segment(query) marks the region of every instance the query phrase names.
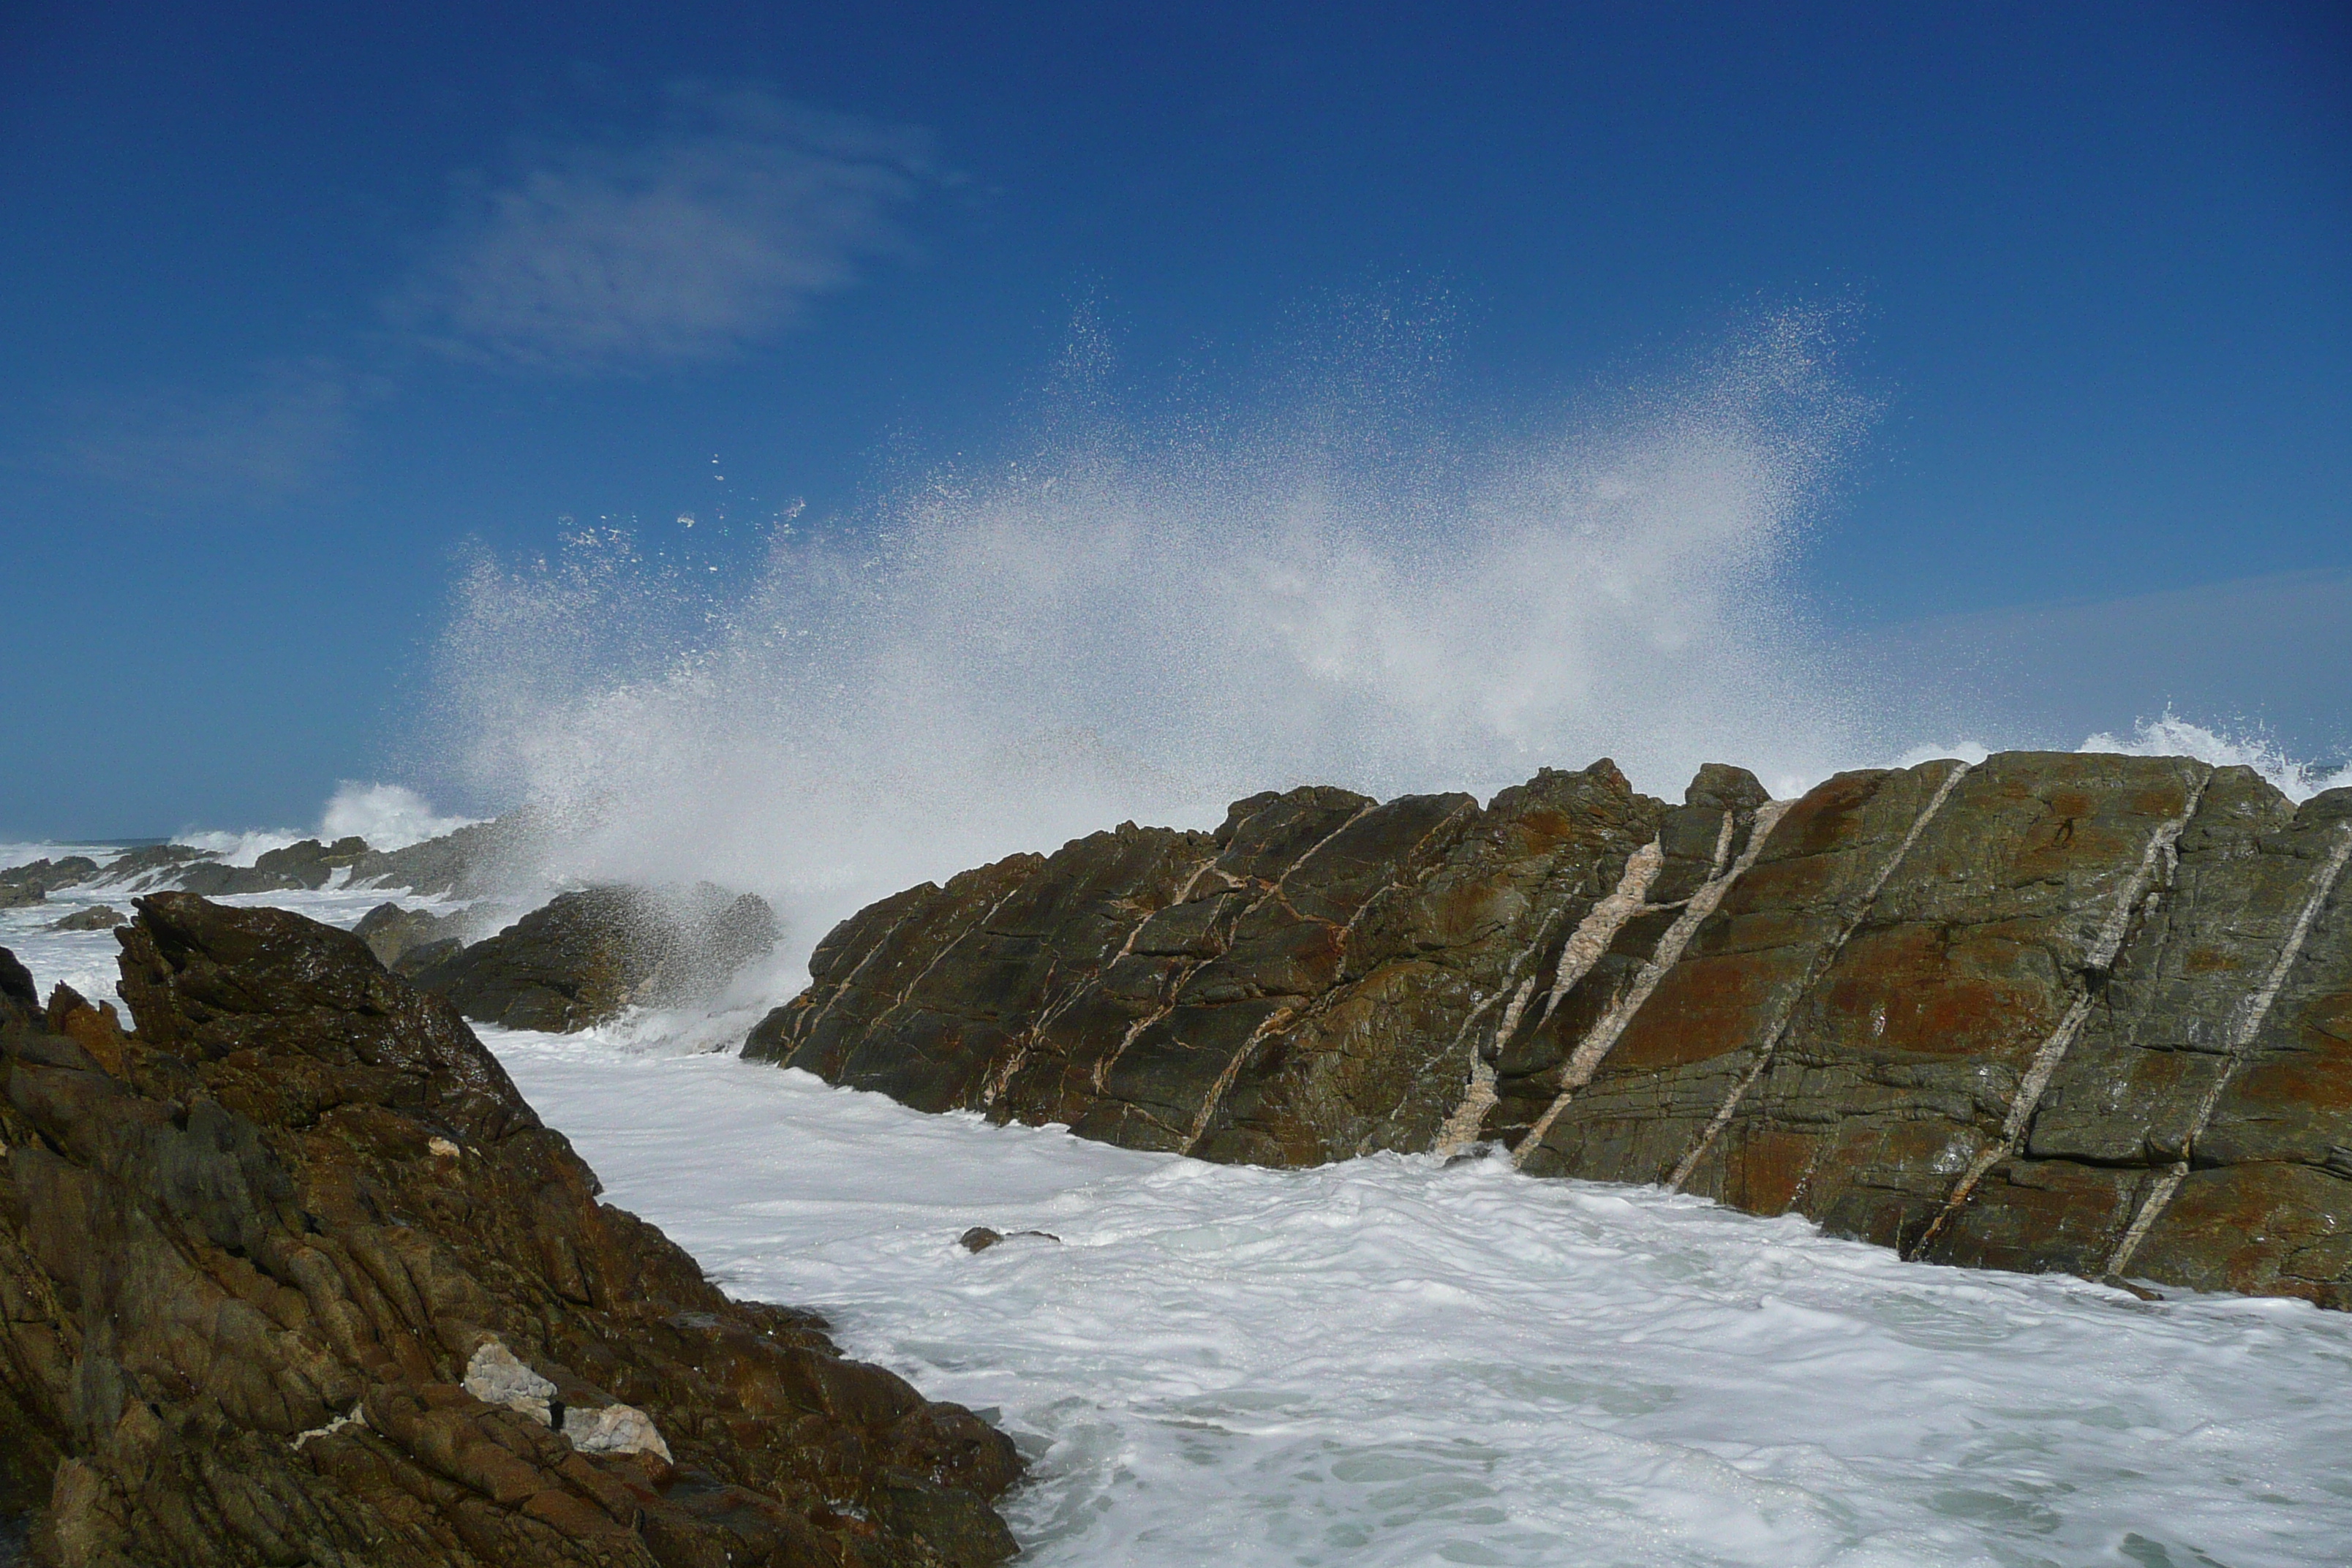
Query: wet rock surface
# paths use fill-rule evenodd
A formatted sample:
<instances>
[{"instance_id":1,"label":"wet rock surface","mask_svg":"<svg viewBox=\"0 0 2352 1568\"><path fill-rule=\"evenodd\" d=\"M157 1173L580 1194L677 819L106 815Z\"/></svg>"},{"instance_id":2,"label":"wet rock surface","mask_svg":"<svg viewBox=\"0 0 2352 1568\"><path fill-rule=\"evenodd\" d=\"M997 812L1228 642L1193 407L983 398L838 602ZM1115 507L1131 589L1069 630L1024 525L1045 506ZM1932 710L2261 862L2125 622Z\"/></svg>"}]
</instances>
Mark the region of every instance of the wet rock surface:
<instances>
[{"instance_id":1,"label":"wet rock surface","mask_svg":"<svg viewBox=\"0 0 2352 1568\"><path fill-rule=\"evenodd\" d=\"M123 986L138 1032L61 987L45 1007L13 956L0 963L0 1519L29 1521L30 1560L46 1564L460 1564L980 1563L1010 1556L1013 1544L988 1505L1018 1470L1007 1440L961 1407L929 1403L891 1373L839 1358L814 1319L785 1309L730 1301L657 1230L595 1200L596 1182L560 1134L541 1125L449 1005L390 975L357 938L280 910L228 909L177 892L144 899L124 939Z\"/></svg>"},{"instance_id":2,"label":"wet rock surface","mask_svg":"<svg viewBox=\"0 0 2352 1568\"><path fill-rule=\"evenodd\" d=\"M110 906L99 905L82 909L51 922L47 929L55 931L85 931L108 930L123 922L125 918L121 912Z\"/></svg>"},{"instance_id":3,"label":"wet rock surface","mask_svg":"<svg viewBox=\"0 0 2352 1568\"><path fill-rule=\"evenodd\" d=\"M232 867L214 861L193 865L178 872L178 889L209 897L302 889L314 890L326 887L336 872L353 867L368 855L368 846L358 837L349 837L329 844L310 838L258 855L252 868Z\"/></svg>"},{"instance_id":4,"label":"wet rock surface","mask_svg":"<svg viewBox=\"0 0 2352 1568\"><path fill-rule=\"evenodd\" d=\"M772 949L780 933L772 910L755 895L730 895L706 883L677 896L614 886L562 894L488 939L456 949L421 948L396 960L420 988L446 996L468 1018L511 1027L569 1033L608 1019L630 1005L669 1005L717 991L741 965ZM388 916L371 935L372 942L388 938L394 922Z\"/></svg>"},{"instance_id":5,"label":"wet rock surface","mask_svg":"<svg viewBox=\"0 0 2352 1568\"><path fill-rule=\"evenodd\" d=\"M58 860L43 858L23 865L0 868L0 908L22 907L41 902L50 891L73 887L92 879L100 869L97 862L88 857L69 856Z\"/></svg>"},{"instance_id":6,"label":"wet rock surface","mask_svg":"<svg viewBox=\"0 0 2352 1568\"><path fill-rule=\"evenodd\" d=\"M462 943L464 912L437 914L428 910L405 909L395 903L384 903L370 910L352 929L381 963L394 973L409 975L429 963L456 952Z\"/></svg>"},{"instance_id":7,"label":"wet rock surface","mask_svg":"<svg viewBox=\"0 0 2352 1568\"><path fill-rule=\"evenodd\" d=\"M136 891L172 883L184 869L218 859L217 852L184 845L167 843L137 847L110 860L92 879L103 885L127 887Z\"/></svg>"},{"instance_id":8,"label":"wet rock surface","mask_svg":"<svg viewBox=\"0 0 2352 1568\"><path fill-rule=\"evenodd\" d=\"M1328 787L1240 801L1213 837L1129 826L900 893L849 919L815 950L810 987L755 1028L745 1051L931 1110L965 1109L1210 1159L1297 1166L1383 1149L1455 1153L1492 1141L1528 1173L1669 1184L1760 1214L1794 1213L1925 1259L2276 1294L2352 1306L2352 790L2294 805L2252 772L2182 759L2022 752L1838 775L1794 802L1773 802L1745 771L1711 763L1675 806L1635 794L1611 765L1540 775L1483 806L1463 795L1373 801Z\"/></svg>"},{"instance_id":9,"label":"wet rock surface","mask_svg":"<svg viewBox=\"0 0 2352 1568\"><path fill-rule=\"evenodd\" d=\"M526 811L465 826L447 834L394 850L370 850L355 861L351 880L359 885L404 889L421 896L447 896L468 899L499 891L507 882L519 879L539 824Z\"/></svg>"}]
</instances>

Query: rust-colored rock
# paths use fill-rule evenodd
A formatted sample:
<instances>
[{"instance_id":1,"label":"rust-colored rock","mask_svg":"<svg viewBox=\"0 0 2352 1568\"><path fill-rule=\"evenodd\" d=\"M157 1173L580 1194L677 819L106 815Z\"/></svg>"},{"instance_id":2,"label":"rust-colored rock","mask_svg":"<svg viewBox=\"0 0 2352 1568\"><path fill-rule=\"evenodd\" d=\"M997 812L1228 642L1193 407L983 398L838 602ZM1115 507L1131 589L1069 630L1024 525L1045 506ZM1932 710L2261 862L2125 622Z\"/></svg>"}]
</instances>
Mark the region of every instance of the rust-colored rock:
<instances>
[{"instance_id":1,"label":"rust-colored rock","mask_svg":"<svg viewBox=\"0 0 2352 1568\"><path fill-rule=\"evenodd\" d=\"M968 1106L1130 1145L1278 1165L1499 1142L1528 1173L1669 1184L1761 1214L1792 1213L1933 1261L2140 1278L2352 1305L2352 790L2294 806L2252 772L2175 758L2023 752L1839 775L1794 802L1774 802L1740 769L1704 768L1677 808L1634 794L1606 763L1576 775L1548 772L1482 808L1463 795L1372 801L1326 788L1241 801L1213 840L1129 827L887 900L845 923L820 948L811 989L756 1030L746 1050L936 1109Z\"/></svg>"},{"instance_id":2,"label":"rust-colored rock","mask_svg":"<svg viewBox=\"0 0 2352 1568\"><path fill-rule=\"evenodd\" d=\"M596 1180L560 1134L541 1125L452 1008L384 971L357 938L278 910L229 910L185 894L142 899L124 938L123 986L138 1032L61 987L45 1010L12 957L0 964L0 1515L35 1509L34 1561L59 1564L455 1564L982 1563L1010 1556L1013 1544L988 1504L1017 1474L1010 1444L965 1410L926 1401L892 1373L842 1359L809 1316L728 1300L657 1230L595 1199Z\"/></svg>"}]
</instances>

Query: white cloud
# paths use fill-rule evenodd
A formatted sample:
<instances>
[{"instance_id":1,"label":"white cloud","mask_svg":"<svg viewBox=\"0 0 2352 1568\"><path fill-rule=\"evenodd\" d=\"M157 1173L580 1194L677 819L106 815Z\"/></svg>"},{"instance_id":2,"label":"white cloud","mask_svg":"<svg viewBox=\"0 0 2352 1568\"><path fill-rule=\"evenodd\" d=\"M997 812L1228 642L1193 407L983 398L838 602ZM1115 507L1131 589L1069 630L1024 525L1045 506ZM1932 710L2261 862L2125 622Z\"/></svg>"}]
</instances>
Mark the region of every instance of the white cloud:
<instances>
[{"instance_id":1,"label":"white cloud","mask_svg":"<svg viewBox=\"0 0 2352 1568\"><path fill-rule=\"evenodd\" d=\"M64 463L123 489L177 498L226 494L250 500L277 501L310 489L337 466L348 444L354 405L372 394L371 384L327 361L272 364L245 389L201 394L181 389L118 390L62 401L58 411L63 428L54 453Z\"/></svg>"},{"instance_id":2,"label":"white cloud","mask_svg":"<svg viewBox=\"0 0 2352 1568\"><path fill-rule=\"evenodd\" d=\"M868 260L908 251L898 215L940 178L930 166L924 132L807 109L759 89L678 86L668 91L664 124L630 146L580 145L546 152L508 184L483 191L442 241L403 305L430 340L449 353L521 366L579 373L654 368L724 357L795 323L814 296L852 286Z\"/></svg>"}]
</instances>

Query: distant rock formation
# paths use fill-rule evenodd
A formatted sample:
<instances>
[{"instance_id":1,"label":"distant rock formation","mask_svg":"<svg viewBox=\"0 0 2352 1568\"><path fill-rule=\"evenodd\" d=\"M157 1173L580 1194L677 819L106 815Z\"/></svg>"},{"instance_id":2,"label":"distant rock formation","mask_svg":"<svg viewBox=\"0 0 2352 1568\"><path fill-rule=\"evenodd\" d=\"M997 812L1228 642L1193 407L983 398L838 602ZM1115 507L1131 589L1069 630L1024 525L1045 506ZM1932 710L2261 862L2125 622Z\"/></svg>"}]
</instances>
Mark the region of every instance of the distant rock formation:
<instances>
[{"instance_id":1,"label":"distant rock formation","mask_svg":"<svg viewBox=\"0 0 2352 1568\"><path fill-rule=\"evenodd\" d=\"M87 931L109 930L124 921L122 913L110 906L98 905L86 907L50 923L46 929L52 931Z\"/></svg>"},{"instance_id":2,"label":"distant rock formation","mask_svg":"<svg viewBox=\"0 0 2352 1568\"><path fill-rule=\"evenodd\" d=\"M177 879L179 889L209 897L302 889L316 890L327 887L335 871L355 866L370 853L364 840L353 835L327 845L313 837L259 854L252 867L239 868L211 860L182 868Z\"/></svg>"},{"instance_id":3,"label":"distant rock formation","mask_svg":"<svg viewBox=\"0 0 2352 1568\"><path fill-rule=\"evenodd\" d=\"M98 1568L289 1563L396 1565L982 1564L1010 1556L1014 1543L989 1506L1019 1468L1009 1442L963 1408L928 1402L892 1373L840 1358L814 1318L730 1300L652 1226L595 1201L596 1180L560 1134L543 1126L452 1009L385 972L357 938L279 910L226 908L173 892L143 899L124 937L123 987L138 1032L61 986L44 1010L23 967L0 951L0 1542L30 1512L32 1561Z\"/></svg>"},{"instance_id":4,"label":"distant rock formation","mask_svg":"<svg viewBox=\"0 0 2352 1568\"><path fill-rule=\"evenodd\" d=\"M1773 802L1744 770L1710 764L1676 807L1637 794L1608 762L1506 789L1484 808L1465 795L1371 799L1317 787L1239 801L1215 835L1125 826L896 894L845 921L815 949L810 987L753 1030L745 1051L935 1111L960 1108L1213 1160L1301 1166L1380 1150L1454 1152L1494 1143L1529 1173L1666 1184L1763 1215L1790 1212L1931 1261L2126 1278L2352 1304L2352 789L2294 805L2252 772L2182 759L2025 752L1838 775L1795 802Z\"/></svg>"},{"instance_id":5,"label":"distant rock formation","mask_svg":"<svg viewBox=\"0 0 2352 1568\"><path fill-rule=\"evenodd\" d=\"M474 898L503 891L523 868L542 826L530 811L519 811L394 850L371 850L355 861L351 879L354 885L404 889L420 896Z\"/></svg>"}]
</instances>

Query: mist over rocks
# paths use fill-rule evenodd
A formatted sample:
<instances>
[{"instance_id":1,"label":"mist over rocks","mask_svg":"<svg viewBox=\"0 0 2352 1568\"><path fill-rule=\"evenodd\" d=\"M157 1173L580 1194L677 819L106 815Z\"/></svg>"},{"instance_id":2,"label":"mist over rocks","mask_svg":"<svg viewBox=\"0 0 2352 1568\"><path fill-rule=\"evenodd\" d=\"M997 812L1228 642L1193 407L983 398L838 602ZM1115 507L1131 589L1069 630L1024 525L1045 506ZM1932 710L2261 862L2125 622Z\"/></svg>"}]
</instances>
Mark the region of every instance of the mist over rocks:
<instances>
[{"instance_id":1,"label":"mist over rocks","mask_svg":"<svg viewBox=\"0 0 2352 1568\"><path fill-rule=\"evenodd\" d=\"M610 1019L628 1006L669 1005L712 995L745 963L772 951L781 932L772 910L762 900L702 884L677 893L615 886L562 893L482 942L452 948L446 938L396 959L421 989L446 996L467 1017L512 1027L570 1033ZM383 942L393 924L387 917L370 937Z\"/></svg>"},{"instance_id":2,"label":"mist over rocks","mask_svg":"<svg viewBox=\"0 0 2352 1568\"><path fill-rule=\"evenodd\" d=\"M439 1564L986 1563L1011 1555L1014 1544L988 1505L1019 1473L1011 1444L965 1409L929 1402L888 1372L841 1359L815 1320L786 1309L730 1300L653 1226L596 1201L596 1177L530 1109L449 1005L388 973L358 938L281 910L229 908L171 892L143 899L122 938L122 986L137 1031L61 986L44 1008L24 966L0 950L0 1519L30 1514L30 1557L40 1564L317 1563Z\"/></svg>"},{"instance_id":3,"label":"mist over rocks","mask_svg":"<svg viewBox=\"0 0 2352 1568\"><path fill-rule=\"evenodd\" d=\"M809 986L752 1030L744 1052L933 1110L958 1109L1212 1160L1297 1167L1383 1150L1452 1153L1493 1145L1529 1174L1664 1184L1761 1215L1792 1213L1927 1261L2130 1279L2352 1305L2352 788L2294 803L2254 771L2179 757L2011 752L1837 774L1796 800L1774 800L1744 769L1707 764L1675 806L1636 792L1612 763L1538 775L1494 797L1407 795L1385 802L1323 786L1240 800L1214 835L1125 826L894 894L842 922L814 950Z\"/></svg>"}]
</instances>

